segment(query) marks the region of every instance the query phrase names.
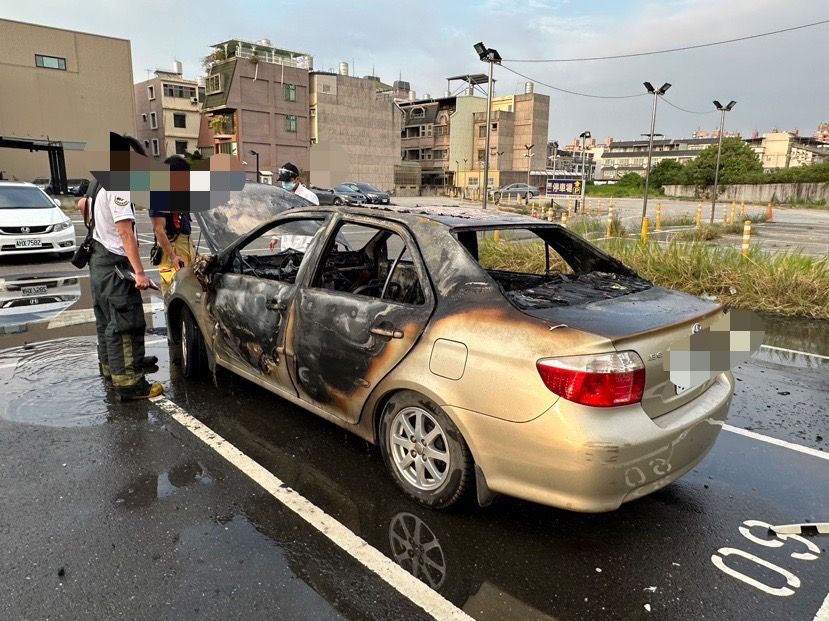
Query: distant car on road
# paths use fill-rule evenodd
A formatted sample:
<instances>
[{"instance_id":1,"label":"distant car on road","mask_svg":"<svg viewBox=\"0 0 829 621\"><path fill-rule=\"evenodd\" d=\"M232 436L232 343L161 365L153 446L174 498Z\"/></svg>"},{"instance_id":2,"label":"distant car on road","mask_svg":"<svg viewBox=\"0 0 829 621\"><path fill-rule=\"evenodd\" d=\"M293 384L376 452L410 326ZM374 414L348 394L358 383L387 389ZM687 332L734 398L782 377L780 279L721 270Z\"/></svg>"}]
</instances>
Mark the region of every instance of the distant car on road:
<instances>
[{"instance_id":1,"label":"distant car on road","mask_svg":"<svg viewBox=\"0 0 829 621\"><path fill-rule=\"evenodd\" d=\"M48 194L53 193L53 183L51 178L47 177L38 177L33 180L32 184L44 192Z\"/></svg>"},{"instance_id":2,"label":"distant car on road","mask_svg":"<svg viewBox=\"0 0 829 621\"><path fill-rule=\"evenodd\" d=\"M493 196L496 204L499 203L503 196L515 196L523 199L532 198L539 195L540 192L538 187L532 186L522 183L516 183L514 184L507 185L494 191Z\"/></svg>"},{"instance_id":3,"label":"distant car on road","mask_svg":"<svg viewBox=\"0 0 829 621\"><path fill-rule=\"evenodd\" d=\"M90 183L89 179L83 178L70 178L67 185L68 187L68 193L75 196L83 196L86 192L88 188Z\"/></svg>"},{"instance_id":4,"label":"distant car on road","mask_svg":"<svg viewBox=\"0 0 829 621\"><path fill-rule=\"evenodd\" d=\"M346 204L352 204L354 205L368 203L370 202L369 198L352 184L343 183L335 186L333 190L344 197L348 197L350 202Z\"/></svg>"},{"instance_id":5,"label":"distant car on road","mask_svg":"<svg viewBox=\"0 0 829 621\"><path fill-rule=\"evenodd\" d=\"M56 202L41 189L30 183L2 181L0 185L0 256L19 254L57 252L63 254L72 254L75 249L75 232L71 221L59 207Z\"/></svg>"},{"instance_id":6,"label":"distant car on road","mask_svg":"<svg viewBox=\"0 0 829 621\"><path fill-rule=\"evenodd\" d=\"M369 184L358 182L347 182L339 185L350 187L354 192L359 192L366 196L368 203L375 204L381 204L388 205L390 202L390 197L388 193L384 192Z\"/></svg>"},{"instance_id":7,"label":"distant car on road","mask_svg":"<svg viewBox=\"0 0 829 621\"><path fill-rule=\"evenodd\" d=\"M345 192L335 189L326 189L311 186L310 190L317 195L320 205L332 205L336 206L343 205L361 205L366 202L366 198L361 194L349 191Z\"/></svg>"}]
</instances>

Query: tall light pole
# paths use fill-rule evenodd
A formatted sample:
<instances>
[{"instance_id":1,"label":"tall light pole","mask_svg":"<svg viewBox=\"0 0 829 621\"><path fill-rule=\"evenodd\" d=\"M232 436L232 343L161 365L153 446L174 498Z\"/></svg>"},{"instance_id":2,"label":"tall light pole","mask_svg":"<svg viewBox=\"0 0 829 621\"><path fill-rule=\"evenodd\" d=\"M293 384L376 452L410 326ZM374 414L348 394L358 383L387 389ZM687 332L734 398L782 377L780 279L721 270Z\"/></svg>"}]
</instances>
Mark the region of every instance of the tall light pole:
<instances>
[{"instance_id":1,"label":"tall light pole","mask_svg":"<svg viewBox=\"0 0 829 621\"><path fill-rule=\"evenodd\" d=\"M591 137L591 131L584 131L579 136L582 140L582 148L581 183L580 204L583 206L585 194L585 146L586 139ZM577 204L575 211L578 212L579 204Z\"/></svg>"},{"instance_id":2,"label":"tall light pole","mask_svg":"<svg viewBox=\"0 0 829 621\"><path fill-rule=\"evenodd\" d=\"M715 208L718 190L718 178L722 144L724 127L724 116L726 112L731 110L737 102L732 100L724 107L719 101L715 100L713 102L717 110L721 111L721 119L719 131L714 185L712 191L712 202L710 219L710 223L713 224L715 215Z\"/></svg>"},{"instance_id":3,"label":"tall light pole","mask_svg":"<svg viewBox=\"0 0 829 621\"><path fill-rule=\"evenodd\" d=\"M489 166L490 137L491 131L491 112L493 93L493 65L501 63L502 58L497 51L491 48L487 48L482 42L478 42L474 46L475 51L477 52L481 61L489 63L489 87L487 100L484 165L484 177L488 182ZM482 194L482 208L486 210L487 206L488 195L487 188L485 188Z\"/></svg>"},{"instance_id":4,"label":"tall light pole","mask_svg":"<svg viewBox=\"0 0 829 621\"><path fill-rule=\"evenodd\" d=\"M646 217L649 186L649 180L651 165L654 133L657 104L658 98L666 93L671 86L671 83L665 83L656 91L650 82L643 82L647 92L654 96L653 102L651 122L649 137L648 155L645 182L642 216L642 221Z\"/></svg>"},{"instance_id":5,"label":"tall light pole","mask_svg":"<svg viewBox=\"0 0 829 621\"><path fill-rule=\"evenodd\" d=\"M525 143L524 148L526 149L527 165L527 185L528 187L525 198L525 204L529 205L529 195L530 193L529 188L530 184L531 164L532 156L534 155L531 151L535 144L526 145Z\"/></svg>"},{"instance_id":6,"label":"tall light pole","mask_svg":"<svg viewBox=\"0 0 829 621\"><path fill-rule=\"evenodd\" d=\"M255 156L256 158L256 181L257 183L261 183L260 177L259 154L258 152L253 150L249 150L249 153Z\"/></svg>"}]
</instances>

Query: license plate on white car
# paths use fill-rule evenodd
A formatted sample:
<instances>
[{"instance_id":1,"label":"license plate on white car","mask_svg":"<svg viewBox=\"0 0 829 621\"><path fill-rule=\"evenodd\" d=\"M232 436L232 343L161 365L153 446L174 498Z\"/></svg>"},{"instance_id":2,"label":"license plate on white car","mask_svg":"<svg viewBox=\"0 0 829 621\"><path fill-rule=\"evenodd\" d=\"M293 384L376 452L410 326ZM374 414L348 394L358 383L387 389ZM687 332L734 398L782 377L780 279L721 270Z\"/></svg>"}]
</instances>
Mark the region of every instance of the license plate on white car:
<instances>
[{"instance_id":1,"label":"license plate on white car","mask_svg":"<svg viewBox=\"0 0 829 621\"><path fill-rule=\"evenodd\" d=\"M22 287L21 290L23 297L29 297L41 295L45 295L47 292L47 285L37 285L39 286Z\"/></svg>"},{"instance_id":2,"label":"license plate on white car","mask_svg":"<svg viewBox=\"0 0 829 621\"><path fill-rule=\"evenodd\" d=\"M15 244L17 248L38 248L42 246L42 241L39 239L18 239Z\"/></svg>"}]
</instances>

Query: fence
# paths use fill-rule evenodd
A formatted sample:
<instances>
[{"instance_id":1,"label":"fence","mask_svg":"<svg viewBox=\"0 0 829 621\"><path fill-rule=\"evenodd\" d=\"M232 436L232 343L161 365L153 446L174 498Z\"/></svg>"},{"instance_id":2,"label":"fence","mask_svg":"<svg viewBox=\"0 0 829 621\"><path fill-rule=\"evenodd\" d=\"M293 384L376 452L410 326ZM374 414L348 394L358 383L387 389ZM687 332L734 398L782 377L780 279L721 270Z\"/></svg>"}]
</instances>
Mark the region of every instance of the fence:
<instances>
[{"instance_id":1,"label":"fence","mask_svg":"<svg viewBox=\"0 0 829 621\"><path fill-rule=\"evenodd\" d=\"M721 186L721 190L718 194L718 200L757 203L817 202L822 201L829 203L829 183L780 183L778 184L738 184ZM695 198L711 197L711 188L700 189L692 185L664 185L665 196Z\"/></svg>"}]
</instances>

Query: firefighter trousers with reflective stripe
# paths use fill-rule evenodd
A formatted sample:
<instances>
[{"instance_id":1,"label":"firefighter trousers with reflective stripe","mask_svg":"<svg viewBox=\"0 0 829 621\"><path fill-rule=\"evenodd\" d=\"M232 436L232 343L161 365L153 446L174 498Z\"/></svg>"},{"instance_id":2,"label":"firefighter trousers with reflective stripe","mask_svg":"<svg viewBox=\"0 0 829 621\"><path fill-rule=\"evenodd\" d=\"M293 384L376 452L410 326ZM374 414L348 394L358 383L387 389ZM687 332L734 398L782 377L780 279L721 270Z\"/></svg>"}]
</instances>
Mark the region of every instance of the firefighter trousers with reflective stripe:
<instances>
[{"instance_id":1,"label":"firefighter trousers with reflective stripe","mask_svg":"<svg viewBox=\"0 0 829 621\"><path fill-rule=\"evenodd\" d=\"M145 380L141 361L145 354L145 322L141 295L132 280L122 280L115 272L116 265L124 272L132 270L127 258L110 252L95 240L89 264L92 295L97 334L98 357L103 375L111 378L116 388L127 388Z\"/></svg>"}]
</instances>

